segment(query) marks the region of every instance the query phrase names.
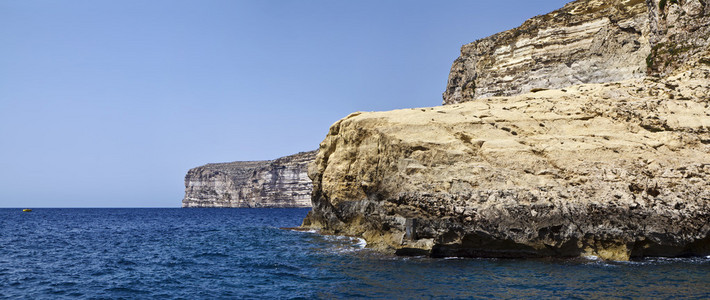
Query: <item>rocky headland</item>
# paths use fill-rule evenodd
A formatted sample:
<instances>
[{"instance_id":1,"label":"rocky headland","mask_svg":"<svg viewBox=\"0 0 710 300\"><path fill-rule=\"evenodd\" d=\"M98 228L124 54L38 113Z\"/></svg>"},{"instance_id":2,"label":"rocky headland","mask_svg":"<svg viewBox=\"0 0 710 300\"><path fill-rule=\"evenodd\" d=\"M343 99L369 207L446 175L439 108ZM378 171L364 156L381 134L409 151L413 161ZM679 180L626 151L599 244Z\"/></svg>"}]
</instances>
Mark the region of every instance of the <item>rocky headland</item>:
<instances>
[{"instance_id":1,"label":"rocky headland","mask_svg":"<svg viewBox=\"0 0 710 300\"><path fill-rule=\"evenodd\" d=\"M518 28L462 46L462 56L454 62L444 98L445 106L391 111L354 113L332 125L308 173L313 181L313 208L301 226L324 233L363 237L371 248L401 255L488 257L572 257L589 255L618 261L647 256L710 255L710 47L710 3L699 1L578 0L548 15L535 17Z\"/></svg>"},{"instance_id":2,"label":"rocky headland","mask_svg":"<svg viewBox=\"0 0 710 300\"><path fill-rule=\"evenodd\" d=\"M309 151L268 161L252 161L208 164L189 170L185 178L185 195L181 207L311 207L311 199L312 183L307 174L308 166L314 159L317 151Z\"/></svg>"}]
</instances>

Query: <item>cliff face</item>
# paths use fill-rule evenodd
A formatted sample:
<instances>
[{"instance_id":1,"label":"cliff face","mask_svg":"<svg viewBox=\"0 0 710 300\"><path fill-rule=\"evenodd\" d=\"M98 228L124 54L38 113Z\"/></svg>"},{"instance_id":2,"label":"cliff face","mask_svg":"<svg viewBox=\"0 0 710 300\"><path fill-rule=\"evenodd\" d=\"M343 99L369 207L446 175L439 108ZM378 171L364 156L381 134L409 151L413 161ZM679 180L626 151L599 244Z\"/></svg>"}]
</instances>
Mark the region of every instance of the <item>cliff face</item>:
<instances>
[{"instance_id":1,"label":"cliff face","mask_svg":"<svg viewBox=\"0 0 710 300\"><path fill-rule=\"evenodd\" d=\"M325 233L365 237L369 247L398 253L443 256L509 257L594 255L607 259L623 260L638 256L708 255L710 251L710 119L709 97L710 68L685 72L665 80L640 79L609 84L590 84L510 97L502 97L432 108L353 114L332 126L310 171L314 184L313 209L302 225Z\"/></svg>"},{"instance_id":2,"label":"cliff face","mask_svg":"<svg viewBox=\"0 0 710 300\"><path fill-rule=\"evenodd\" d=\"M683 0L671 1L647 0L651 8L649 12L650 40L653 47L646 61L649 74L656 75L665 75L673 72L691 62L710 65L710 15L710 1L704 0Z\"/></svg>"},{"instance_id":3,"label":"cliff face","mask_svg":"<svg viewBox=\"0 0 710 300\"><path fill-rule=\"evenodd\" d=\"M185 196L182 203L182 207L310 207L312 184L307 175L308 164L314 160L317 151L310 151L269 161L256 161L209 164L189 170L185 178Z\"/></svg>"},{"instance_id":4,"label":"cliff face","mask_svg":"<svg viewBox=\"0 0 710 300\"><path fill-rule=\"evenodd\" d=\"M552 89L565 87L574 84L611 82L642 77L651 74L668 74L691 57L701 55L709 47L708 34L710 5L699 0L662 1L652 0L578 0L570 3L557 11L530 19L517 28L488 37L463 46L461 50L461 56L454 61L443 98L443 104L453 104L487 97L516 95L540 88Z\"/></svg>"},{"instance_id":5,"label":"cliff face","mask_svg":"<svg viewBox=\"0 0 710 300\"><path fill-rule=\"evenodd\" d=\"M439 107L353 114L332 125L309 172L314 184L312 209L302 226L325 233L363 237L371 248L403 255L502 257L570 256L593 255L606 259L625 260L633 257L699 255L710 255L710 57L703 27L689 26L674 35L665 34L677 29L659 29L659 24L668 24L674 9L684 9L695 1L670 1L661 9L657 2L587 0L574 2L552 14L562 14L565 25L550 33L552 27L536 26L549 17L537 17L514 30L465 46L466 58L457 60L451 74L459 86L465 86L461 73L480 83L465 101L493 93L506 95ZM581 65L596 65L599 81L623 80L572 85L576 80L555 81L564 88L519 94L543 80L545 73L553 81L571 74L590 72ZM683 52L661 50L632 42L642 40L652 29L662 33L653 43L678 39L678 35L693 37ZM517 53L536 50L527 59L504 58L498 44L507 44ZM707 22L710 9L701 1L702 15L677 14ZM632 48L620 61L613 56L614 45ZM546 58L571 56L566 70ZM524 31L514 46L504 38L517 31ZM654 6L659 18L652 19L648 8ZM656 76L641 78L648 71ZM569 38L554 42L558 36ZM602 46L593 51L595 42Z\"/></svg>"}]
</instances>

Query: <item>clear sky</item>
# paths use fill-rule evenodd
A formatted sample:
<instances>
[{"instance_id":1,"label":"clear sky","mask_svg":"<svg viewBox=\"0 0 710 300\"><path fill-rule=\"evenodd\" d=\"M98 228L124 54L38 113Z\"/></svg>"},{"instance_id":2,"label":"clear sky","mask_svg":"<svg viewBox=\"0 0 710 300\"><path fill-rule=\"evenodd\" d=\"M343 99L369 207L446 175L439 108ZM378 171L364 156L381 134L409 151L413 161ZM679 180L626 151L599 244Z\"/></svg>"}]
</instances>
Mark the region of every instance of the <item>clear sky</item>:
<instances>
[{"instance_id":1,"label":"clear sky","mask_svg":"<svg viewBox=\"0 0 710 300\"><path fill-rule=\"evenodd\" d=\"M269 159L317 148L331 124L353 111L371 111L440 105L449 70L463 44L519 25L527 18L563 7L565 0L432 1L379 1L309 0L293 1L181 0L64 0L0 0L0 207L179 207L184 191L184 175L188 169L210 162Z\"/></svg>"}]
</instances>

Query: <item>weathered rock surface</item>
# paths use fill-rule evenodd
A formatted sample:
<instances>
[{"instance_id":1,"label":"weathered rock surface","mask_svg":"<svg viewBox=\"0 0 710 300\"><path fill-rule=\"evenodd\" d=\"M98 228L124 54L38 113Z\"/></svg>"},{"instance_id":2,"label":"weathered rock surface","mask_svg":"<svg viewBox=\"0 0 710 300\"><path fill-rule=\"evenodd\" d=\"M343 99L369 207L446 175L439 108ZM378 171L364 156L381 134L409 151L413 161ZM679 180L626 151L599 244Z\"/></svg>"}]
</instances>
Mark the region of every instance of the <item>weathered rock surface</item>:
<instances>
[{"instance_id":1,"label":"weathered rock surface","mask_svg":"<svg viewBox=\"0 0 710 300\"><path fill-rule=\"evenodd\" d=\"M313 208L302 226L326 233L363 237L372 248L404 254L421 254L435 256L521 257L594 255L607 259L622 260L640 256L710 255L710 107L710 67L686 71L668 79L638 79L609 84L589 84L510 97L499 97L440 107L352 114L331 127L309 172L314 183Z\"/></svg>"},{"instance_id":2,"label":"weathered rock surface","mask_svg":"<svg viewBox=\"0 0 710 300\"><path fill-rule=\"evenodd\" d=\"M646 61L649 74L654 75L658 74L663 75L669 74L689 62L697 62L703 64L710 65L710 19L710 1L704 0L695 0L663 1L648 1L653 9L649 10L650 27L651 31L650 42L653 47ZM666 2L665 6L660 2Z\"/></svg>"},{"instance_id":3,"label":"weathered rock surface","mask_svg":"<svg viewBox=\"0 0 710 300\"><path fill-rule=\"evenodd\" d=\"M332 126L308 172L314 183L313 208L301 226L328 234L363 237L371 248L403 255L500 257L579 256L589 255L616 260L647 256L710 255L710 56L707 33L710 8L705 1L668 1L665 6L656 1L628 1L587 0L574 2L551 14L534 18L519 28L464 46L461 57L454 64L445 96L447 106L352 114ZM554 88L527 93L531 88ZM492 95L506 95L470 101Z\"/></svg>"},{"instance_id":4,"label":"weathered rock surface","mask_svg":"<svg viewBox=\"0 0 710 300\"><path fill-rule=\"evenodd\" d=\"M689 60L706 55L710 44L710 2L697 0L661 1L655 0L579 0L551 13L530 19L517 28L488 37L463 46L460 57L453 62L446 90L443 95L443 104L454 104L494 96L505 96L516 95L540 88L552 89L565 87L575 84L612 82L658 74L667 75Z\"/></svg>"},{"instance_id":5,"label":"weathered rock surface","mask_svg":"<svg viewBox=\"0 0 710 300\"><path fill-rule=\"evenodd\" d=\"M309 151L269 161L253 161L209 164L189 170L185 178L185 196L182 203L182 207L311 207L311 199L312 183L307 174L308 164L313 162L317 151Z\"/></svg>"}]
</instances>

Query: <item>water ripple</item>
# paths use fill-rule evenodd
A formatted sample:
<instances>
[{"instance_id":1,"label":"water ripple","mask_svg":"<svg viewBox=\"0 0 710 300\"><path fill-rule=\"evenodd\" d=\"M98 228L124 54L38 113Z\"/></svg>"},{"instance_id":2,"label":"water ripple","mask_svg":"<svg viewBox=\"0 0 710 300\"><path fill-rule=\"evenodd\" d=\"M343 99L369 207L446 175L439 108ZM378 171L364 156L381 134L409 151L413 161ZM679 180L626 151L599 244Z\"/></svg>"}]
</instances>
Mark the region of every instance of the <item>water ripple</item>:
<instances>
[{"instance_id":1,"label":"water ripple","mask_svg":"<svg viewBox=\"0 0 710 300\"><path fill-rule=\"evenodd\" d=\"M311 299L316 298L440 298L463 299L498 298L508 299L529 298L571 298L575 299L630 298L710 298L710 258L667 259L659 258L630 262L608 262L591 259L558 260L554 259L522 260L488 259L432 259L424 257L399 258L370 251L361 239L277 229L298 226L308 210L302 209L37 209L30 213L22 213L15 209L0 209L0 291L0 298L18 299L97 298L185 298Z\"/></svg>"}]
</instances>

